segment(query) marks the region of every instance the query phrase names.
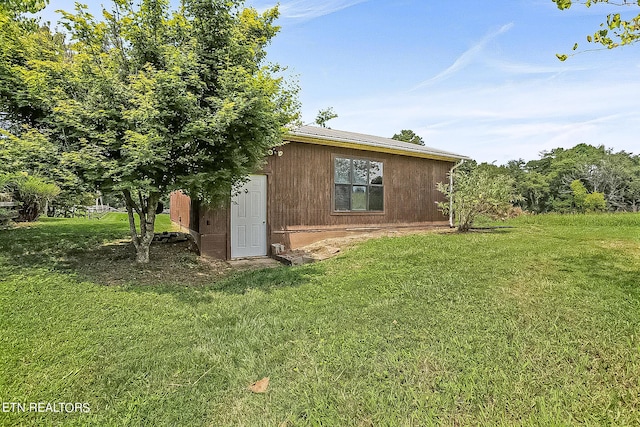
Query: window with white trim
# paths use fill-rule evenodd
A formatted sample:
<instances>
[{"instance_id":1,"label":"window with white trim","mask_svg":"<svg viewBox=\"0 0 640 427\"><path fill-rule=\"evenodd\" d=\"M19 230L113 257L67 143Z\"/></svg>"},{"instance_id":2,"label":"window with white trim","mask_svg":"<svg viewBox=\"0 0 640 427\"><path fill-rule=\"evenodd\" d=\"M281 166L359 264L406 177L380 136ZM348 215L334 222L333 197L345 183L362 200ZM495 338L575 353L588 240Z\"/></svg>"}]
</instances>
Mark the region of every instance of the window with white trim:
<instances>
[{"instance_id":1,"label":"window with white trim","mask_svg":"<svg viewBox=\"0 0 640 427\"><path fill-rule=\"evenodd\" d=\"M334 212L382 212L384 208L383 163L378 161L340 157L334 157Z\"/></svg>"}]
</instances>

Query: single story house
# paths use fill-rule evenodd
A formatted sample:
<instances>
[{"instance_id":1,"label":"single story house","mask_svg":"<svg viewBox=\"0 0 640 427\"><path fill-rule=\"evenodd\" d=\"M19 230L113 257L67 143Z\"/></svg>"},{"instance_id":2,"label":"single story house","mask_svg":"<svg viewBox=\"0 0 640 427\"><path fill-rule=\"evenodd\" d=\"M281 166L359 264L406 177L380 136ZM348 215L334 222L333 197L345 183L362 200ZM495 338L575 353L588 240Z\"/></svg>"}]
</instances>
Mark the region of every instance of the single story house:
<instances>
[{"instance_id":1,"label":"single story house","mask_svg":"<svg viewBox=\"0 0 640 427\"><path fill-rule=\"evenodd\" d=\"M382 229L421 228L448 225L448 219L437 209L436 202L445 200L443 195L436 190L436 182L448 182L448 172L459 162L467 157L449 152L386 138L311 126L303 126L289 132L284 139L284 144L272 150L263 169L256 172L232 199L232 203L222 208L206 208L180 192L172 193L170 203L171 220L193 235L202 255L225 259L271 255L272 249L280 244L286 249L294 249L323 239Z\"/></svg>"}]
</instances>

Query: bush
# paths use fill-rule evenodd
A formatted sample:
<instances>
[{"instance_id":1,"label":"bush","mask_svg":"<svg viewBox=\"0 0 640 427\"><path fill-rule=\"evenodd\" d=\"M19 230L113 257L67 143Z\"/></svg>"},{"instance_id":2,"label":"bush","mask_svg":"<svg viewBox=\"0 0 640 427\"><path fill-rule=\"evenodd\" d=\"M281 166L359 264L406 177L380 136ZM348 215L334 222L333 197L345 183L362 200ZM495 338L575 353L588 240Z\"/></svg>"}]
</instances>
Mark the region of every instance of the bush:
<instances>
[{"instance_id":1,"label":"bush","mask_svg":"<svg viewBox=\"0 0 640 427\"><path fill-rule=\"evenodd\" d=\"M604 193L599 192L595 192L587 195L584 201L584 206L587 212L597 212L606 210L607 206L605 199Z\"/></svg>"},{"instance_id":2,"label":"bush","mask_svg":"<svg viewBox=\"0 0 640 427\"><path fill-rule=\"evenodd\" d=\"M598 192L589 193L585 186L584 186L580 180L573 180L570 185L573 195L573 200L575 208L578 212L592 212L605 211L607 207L604 193Z\"/></svg>"},{"instance_id":3,"label":"bush","mask_svg":"<svg viewBox=\"0 0 640 427\"><path fill-rule=\"evenodd\" d=\"M515 193L514 187L515 181L510 176L492 173L488 170L474 169L470 172L461 170L454 172L454 190L452 195L448 184L442 183L437 183L437 190L446 195L447 203L438 202L438 207L446 216L450 210L450 202L453 197L453 212L458 226L458 230L464 232L470 229L475 219L481 215L496 219L502 219L508 216L513 207L513 202L522 200L522 196Z\"/></svg>"},{"instance_id":4,"label":"bush","mask_svg":"<svg viewBox=\"0 0 640 427\"><path fill-rule=\"evenodd\" d=\"M19 221L33 221L37 220L47 203L60 194L60 188L55 184L48 182L41 178L28 175L20 175L15 178L15 183L18 201L23 204L19 210Z\"/></svg>"}]
</instances>

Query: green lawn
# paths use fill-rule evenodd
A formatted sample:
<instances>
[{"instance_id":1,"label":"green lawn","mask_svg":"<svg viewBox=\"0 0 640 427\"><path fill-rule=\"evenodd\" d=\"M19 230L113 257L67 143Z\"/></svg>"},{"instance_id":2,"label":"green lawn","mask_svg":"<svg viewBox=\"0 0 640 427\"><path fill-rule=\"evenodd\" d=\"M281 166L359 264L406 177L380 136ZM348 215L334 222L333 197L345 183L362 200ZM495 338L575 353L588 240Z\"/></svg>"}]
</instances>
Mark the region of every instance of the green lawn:
<instances>
[{"instance_id":1,"label":"green lawn","mask_svg":"<svg viewBox=\"0 0 640 427\"><path fill-rule=\"evenodd\" d=\"M28 228L0 231L0 402L87 402L90 413L0 412L0 425L240 425L244 426L329 425L640 425L640 214L609 215L520 217L510 223L514 228L464 234L436 234L371 240L324 263L221 275L219 269L200 262L183 248L157 245L151 254L160 260L141 270L129 264L130 248L106 243L127 237L126 218L113 214L101 220L48 220ZM267 394L253 394L247 386L268 375L270 384ZM169 228L167 217L160 219L160 228Z\"/></svg>"}]
</instances>

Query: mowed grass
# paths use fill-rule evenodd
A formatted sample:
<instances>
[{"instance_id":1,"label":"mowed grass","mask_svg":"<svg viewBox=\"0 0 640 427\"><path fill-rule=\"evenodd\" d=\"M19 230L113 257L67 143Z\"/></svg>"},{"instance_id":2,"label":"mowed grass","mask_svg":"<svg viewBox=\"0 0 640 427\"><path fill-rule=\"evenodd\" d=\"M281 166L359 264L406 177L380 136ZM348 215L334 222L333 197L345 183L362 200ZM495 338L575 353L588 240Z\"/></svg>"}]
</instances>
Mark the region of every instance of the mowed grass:
<instances>
[{"instance_id":1,"label":"mowed grass","mask_svg":"<svg viewBox=\"0 0 640 427\"><path fill-rule=\"evenodd\" d=\"M99 220L56 220L0 233L0 402L88 402L90 413L0 413L0 423L7 425L244 425L248 426L335 425L640 425L640 214L618 215L550 216L520 217L510 223L514 228L464 234L430 234L372 240L320 264L221 274L179 247L157 245L152 252L164 261L139 270L121 253L113 255L107 243L127 237L127 224L121 215ZM271 380L266 394L253 394L247 386L266 376ZM107 264L118 280L110 281ZM170 227L165 217L160 227Z\"/></svg>"}]
</instances>

